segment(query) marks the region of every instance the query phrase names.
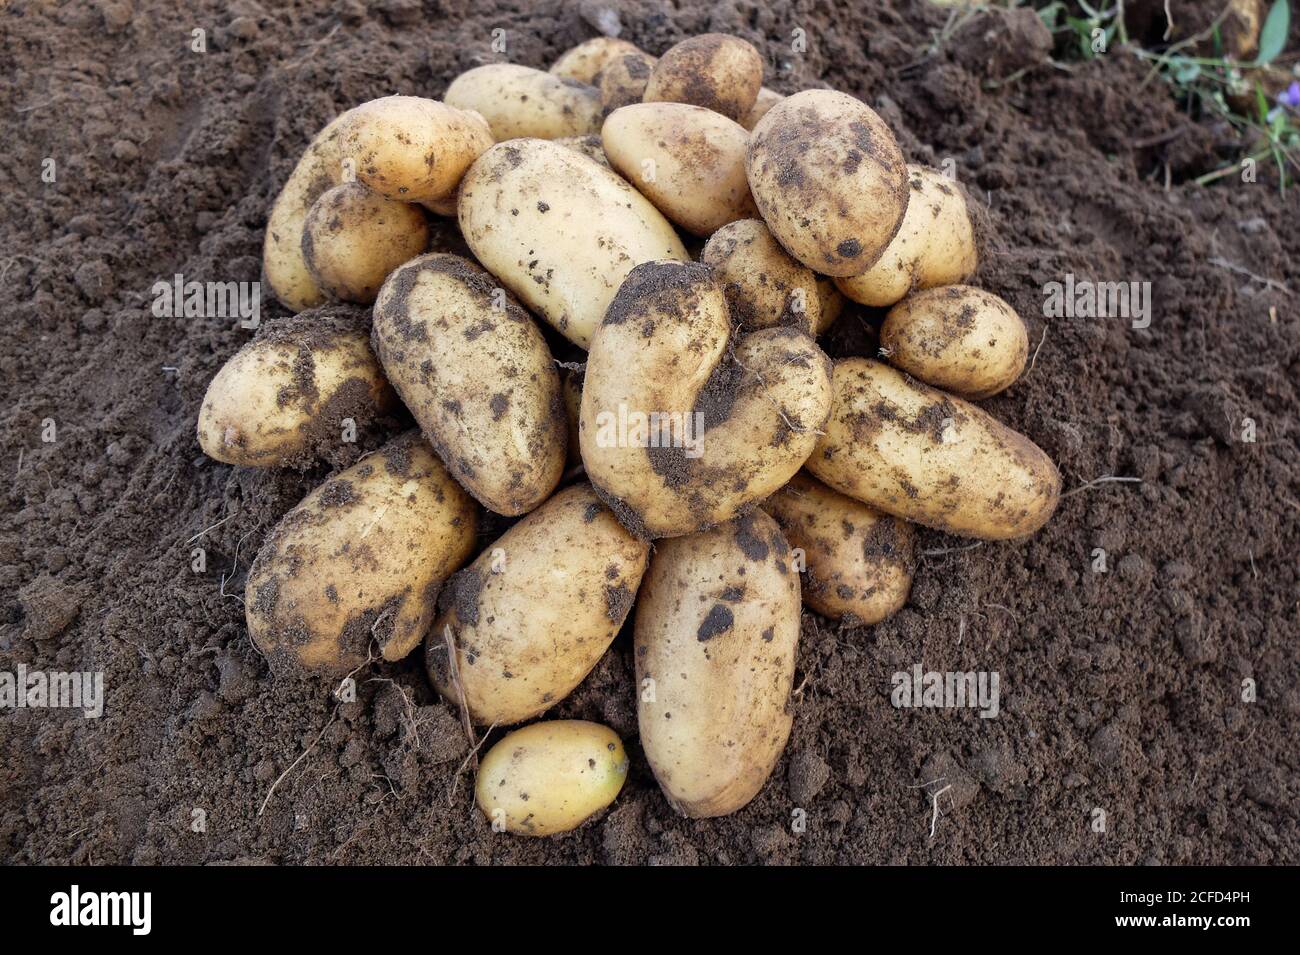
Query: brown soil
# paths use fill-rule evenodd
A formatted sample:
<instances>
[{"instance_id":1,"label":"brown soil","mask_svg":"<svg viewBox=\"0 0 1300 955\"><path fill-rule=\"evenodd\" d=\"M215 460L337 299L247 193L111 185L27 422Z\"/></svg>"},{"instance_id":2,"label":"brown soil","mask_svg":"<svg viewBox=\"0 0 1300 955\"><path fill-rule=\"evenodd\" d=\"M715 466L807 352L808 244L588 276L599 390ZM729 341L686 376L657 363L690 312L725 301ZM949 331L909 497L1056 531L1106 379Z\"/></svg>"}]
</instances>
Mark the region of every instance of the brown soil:
<instances>
[{"instance_id":1,"label":"brown soil","mask_svg":"<svg viewBox=\"0 0 1300 955\"><path fill-rule=\"evenodd\" d=\"M922 529L923 557L909 605L885 624L855 630L805 615L793 738L773 777L753 804L729 818L690 822L669 810L637 746L629 634L554 715L606 721L628 741L634 769L609 814L567 837L534 841L494 835L454 775L467 750L456 713L428 687L420 654L358 672L359 700L340 705L323 682L272 675L248 639L241 596L250 559L281 515L330 472L238 470L204 458L195 441L195 417L208 380L250 335L233 320L153 317L150 288L158 280L257 281L268 205L309 139L337 110L391 92L438 96L454 74L491 58L492 29L505 28L511 60L540 66L594 31L601 4L381 1L195 3L11 2L0 13L1 208L0 432L4 496L0 520L0 669L103 670L108 703L100 721L52 710L0 710L0 861L39 862L892 863L1300 863L1297 637L1300 633L1300 348L1300 188L1280 196L1272 173L1200 189L1189 180L1240 153L1221 128L1191 119L1121 50L1067 72L1045 64L1046 50L1023 21L981 21L952 49L921 59L947 12L919 3L736 2L671 5L641 0L621 3L624 35L656 55L688 34L737 32L765 51L770 85L786 93L821 83L861 96L880 110L913 161L954 160L960 178L991 206L991 247L975 283L1006 297L1030 323L1032 366L1022 381L984 406L1052 454L1071 493L1047 527L1025 544L976 546ZM928 669L999 671L1001 716L892 707L890 675L919 662ZM1044 319L1044 283L1078 279L1152 282L1153 317L1145 331L1119 319ZM861 316L850 312L828 339L841 350L863 340ZM933 835L929 792L946 785ZM190 52L193 29L205 28L209 52ZM806 31L808 52L789 52L792 29ZM190 570L195 546L206 547L206 573ZM1094 548L1106 550L1108 573L1092 572ZM1256 422L1257 441L1241 441L1243 418ZM806 810L806 831L791 832L794 808ZM43 159L56 160L56 182L41 180ZM1135 483L1085 484L1107 475L1142 479ZM460 248L444 225L434 247ZM1106 811L1106 833L1093 832L1094 809Z\"/></svg>"}]
</instances>

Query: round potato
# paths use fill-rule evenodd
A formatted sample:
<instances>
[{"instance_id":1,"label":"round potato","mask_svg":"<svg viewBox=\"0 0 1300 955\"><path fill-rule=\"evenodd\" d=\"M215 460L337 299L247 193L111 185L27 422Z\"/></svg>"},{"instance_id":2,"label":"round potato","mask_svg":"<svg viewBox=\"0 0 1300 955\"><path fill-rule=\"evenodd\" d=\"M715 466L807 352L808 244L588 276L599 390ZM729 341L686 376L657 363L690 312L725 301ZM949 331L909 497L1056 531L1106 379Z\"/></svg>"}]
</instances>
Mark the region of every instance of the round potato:
<instances>
[{"instance_id":1,"label":"round potato","mask_svg":"<svg viewBox=\"0 0 1300 955\"><path fill-rule=\"evenodd\" d=\"M909 202L907 169L897 142L885 122L868 106L851 96L830 90L806 90L776 103L752 130L747 157L747 172L753 196L769 229L789 254L816 272L832 276L860 275L876 263L899 229Z\"/></svg>"},{"instance_id":2,"label":"round potato","mask_svg":"<svg viewBox=\"0 0 1300 955\"><path fill-rule=\"evenodd\" d=\"M728 34L709 33L688 38L667 50L656 64L645 89L644 102L669 102L684 103L709 109L737 122L746 117L755 105L763 80L763 60L757 49L745 40Z\"/></svg>"},{"instance_id":3,"label":"round potato","mask_svg":"<svg viewBox=\"0 0 1300 955\"><path fill-rule=\"evenodd\" d=\"M628 41L606 36L598 36L583 42L567 51L550 67L549 72L553 75L587 84L594 84L606 65L618 57L642 52L636 45Z\"/></svg>"},{"instance_id":4,"label":"round potato","mask_svg":"<svg viewBox=\"0 0 1300 955\"><path fill-rule=\"evenodd\" d=\"M834 491L802 471L763 504L764 510L776 520L794 551L803 555L802 596L805 604L824 616L868 625L878 623L900 609L908 598L915 566L915 532L910 524Z\"/></svg>"},{"instance_id":5,"label":"round potato","mask_svg":"<svg viewBox=\"0 0 1300 955\"><path fill-rule=\"evenodd\" d=\"M724 815L742 808L759 792L783 751L792 726L791 694L800 628L799 579L790 564L789 547L774 521L760 511L708 531L659 543L646 575L634 625L640 740L647 759L666 797L675 810L694 819Z\"/></svg>"},{"instance_id":6,"label":"round potato","mask_svg":"<svg viewBox=\"0 0 1300 955\"><path fill-rule=\"evenodd\" d=\"M517 835L546 836L573 830L614 802L626 780L629 763L620 739L611 729L599 724L578 720L558 720L535 723L507 734L489 750L479 766L475 800L496 831L508 831Z\"/></svg>"},{"instance_id":7,"label":"round potato","mask_svg":"<svg viewBox=\"0 0 1300 955\"><path fill-rule=\"evenodd\" d=\"M497 144L477 161L462 182L459 220L463 234L475 257L536 313L578 346L585 348L624 278L638 263L665 258L685 261L689 256L671 225L652 204L617 174L568 148L534 138Z\"/></svg>"},{"instance_id":8,"label":"round potato","mask_svg":"<svg viewBox=\"0 0 1300 955\"><path fill-rule=\"evenodd\" d=\"M275 669L303 669L335 675L348 673L371 659L370 644L376 643L382 659L402 659L421 642L433 618L441 583L469 557L475 542L476 513L473 501L455 482L416 432L408 432L324 483L288 512L262 547L249 572L246 588L246 621L254 643Z\"/></svg>"},{"instance_id":9,"label":"round potato","mask_svg":"<svg viewBox=\"0 0 1300 955\"><path fill-rule=\"evenodd\" d=\"M786 254L762 221L757 219L743 219L724 226L712 235L702 252L701 261L713 267L718 280L722 282L733 316L742 328L751 330L781 325L796 327L813 334L822 327L821 300L815 273Z\"/></svg>"},{"instance_id":10,"label":"round potato","mask_svg":"<svg viewBox=\"0 0 1300 955\"><path fill-rule=\"evenodd\" d=\"M641 103L616 110L606 120L601 132L603 146L613 168L640 190L668 219L697 236L707 236L729 222L757 215L745 173L745 153L749 136L740 125L708 109L677 103Z\"/></svg>"},{"instance_id":11,"label":"round potato","mask_svg":"<svg viewBox=\"0 0 1300 955\"><path fill-rule=\"evenodd\" d=\"M612 58L601 70L596 81L601 96L602 106L607 113L629 105L641 102L652 71L657 62L656 58L640 51Z\"/></svg>"},{"instance_id":12,"label":"round potato","mask_svg":"<svg viewBox=\"0 0 1300 955\"><path fill-rule=\"evenodd\" d=\"M766 87L761 87L759 93L753 106L745 117L741 120L741 124L746 130L751 131L773 106L785 98L782 94L776 92Z\"/></svg>"},{"instance_id":13,"label":"round potato","mask_svg":"<svg viewBox=\"0 0 1300 955\"><path fill-rule=\"evenodd\" d=\"M1060 495L1060 475L1050 458L1027 438L1008 428L971 403L917 381L878 361L849 357L834 364L834 406L824 432L806 466L811 473L833 489L893 515L954 534L991 540L1024 538L1041 528L1053 513Z\"/></svg>"},{"instance_id":14,"label":"round potato","mask_svg":"<svg viewBox=\"0 0 1300 955\"><path fill-rule=\"evenodd\" d=\"M459 680L470 717L477 724L509 725L533 718L567 697L607 651L629 612L648 560L649 546L624 529L586 483L565 488L510 529L468 567L452 577L444 591L439 614L426 644L426 663L432 683L447 700L459 699L448 666L446 634L450 631L457 653Z\"/></svg>"},{"instance_id":15,"label":"round potato","mask_svg":"<svg viewBox=\"0 0 1300 955\"><path fill-rule=\"evenodd\" d=\"M497 142L524 137L547 139L591 134L599 131L603 112L599 90L590 85L517 64L493 63L474 68L458 76L447 89L444 99L450 106L477 112L486 119Z\"/></svg>"}]
</instances>

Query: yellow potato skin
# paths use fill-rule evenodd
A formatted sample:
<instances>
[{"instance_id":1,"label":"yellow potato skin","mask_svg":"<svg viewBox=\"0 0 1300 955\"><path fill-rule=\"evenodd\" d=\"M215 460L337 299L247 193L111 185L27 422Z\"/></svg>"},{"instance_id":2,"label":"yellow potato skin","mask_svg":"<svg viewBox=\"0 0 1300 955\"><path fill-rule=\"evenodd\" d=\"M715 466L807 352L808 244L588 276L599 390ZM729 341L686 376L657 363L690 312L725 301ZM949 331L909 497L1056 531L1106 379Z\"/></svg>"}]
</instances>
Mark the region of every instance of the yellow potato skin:
<instances>
[{"instance_id":1,"label":"yellow potato skin","mask_svg":"<svg viewBox=\"0 0 1300 955\"><path fill-rule=\"evenodd\" d=\"M587 83L558 77L550 73L511 63L493 63L474 68L458 76L447 89L444 99L450 106L477 112L485 118L496 142L527 137L546 139L592 134L599 131L603 111L599 91Z\"/></svg>"},{"instance_id":2,"label":"yellow potato skin","mask_svg":"<svg viewBox=\"0 0 1300 955\"><path fill-rule=\"evenodd\" d=\"M583 42L567 51L550 67L549 72L555 76L589 84L595 83L599 75L612 60L625 55L644 54L636 45L628 41L606 36L598 36Z\"/></svg>"},{"instance_id":3,"label":"yellow potato skin","mask_svg":"<svg viewBox=\"0 0 1300 955\"><path fill-rule=\"evenodd\" d=\"M952 285L915 292L890 309L880 331L880 346L890 363L927 383L969 399L986 398L1006 389L1021 375L1028 357L1028 333L1023 320L1007 302L993 294L970 286Z\"/></svg>"},{"instance_id":4,"label":"yellow potato skin","mask_svg":"<svg viewBox=\"0 0 1300 955\"><path fill-rule=\"evenodd\" d=\"M701 261L711 265L723 285L733 316L743 328L752 330L780 325L791 325L813 334L823 326L821 311L822 300L815 274L787 255L760 219L742 219L723 226L712 235L702 251Z\"/></svg>"},{"instance_id":5,"label":"yellow potato skin","mask_svg":"<svg viewBox=\"0 0 1300 955\"><path fill-rule=\"evenodd\" d=\"M324 483L288 512L264 544L250 570L245 593L247 623L252 640L274 669L342 675L365 663L375 642L383 660L400 660L419 644L432 620L441 583L468 558L475 543L476 513L472 499L457 485L418 434L412 430Z\"/></svg>"},{"instance_id":6,"label":"yellow potato skin","mask_svg":"<svg viewBox=\"0 0 1300 955\"><path fill-rule=\"evenodd\" d=\"M460 679L471 720L480 725L510 725L536 717L569 695L604 655L629 612L648 560L649 546L624 529L586 483L565 488L510 529L470 565L448 581L440 611L426 643L426 664L432 682L447 700L458 701L447 665L446 631L450 629L456 649Z\"/></svg>"},{"instance_id":7,"label":"yellow potato skin","mask_svg":"<svg viewBox=\"0 0 1300 955\"><path fill-rule=\"evenodd\" d=\"M878 361L850 357L836 363L833 376L834 404L820 441L806 464L807 470L831 488L885 512L953 534L991 540L1024 538L1041 528L1052 515L1060 496L1060 476L1051 459L1026 437L1002 425L975 405L915 380Z\"/></svg>"},{"instance_id":8,"label":"yellow potato skin","mask_svg":"<svg viewBox=\"0 0 1300 955\"><path fill-rule=\"evenodd\" d=\"M614 802L626 781L629 763L620 738L606 726L582 720L558 720L535 723L507 734L490 749L480 763L476 785L476 803L494 827L519 835L543 837L573 830Z\"/></svg>"},{"instance_id":9,"label":"yellow potato skin","mask_svg":"<svg viewBox=\"0 0 1300 955\"><path fill-rule=\"evenodd\" d=\"M599 90L603 109L607 113L629 105L641 102L651 74L657 62L657 58L638 51L615 57L604 65L594 82Z\"/></svg>"},{"instance_id":10,"label":"yellow potato skin","mask_svg":"<svg viewBox=\"0 0 1300 955\"><path fill-rule=\"evenodd\" d=\"M785 98L783 95L766 87L761 87L759 93L753 106L741 121L741 125L747 130L752 132L755 126L772 107Z\"/></svg>"},{"instance_id":11,"label":"yellow potato skin","mask_svg":"<svg viewBox=\"0 0 1300 955\"><path fill-rule=\"evenodd\" d=\"M832 280L825 276L817 275L816 280L820 305L818 318L813 331L814 335L820 335L832 326L843 312L846 302L845 296L841 293Z\"/></svg>"},{"instance_id":12,"label":"yellow potato skin","mask_svg":"<svg viewBox=\"0 0 1300 955\"><path fill-rule=\"evenodd\" d=\"M791 565L789 546L772 518L758 511L705 532L672 539L658 544L639 597L634 632L640 740L647 759L669 803L681 814L695 819L725 815L742 808L759 792L785 747L792 726L791 694L800 628L799 578Z\"/></svg>"},{"instance_id":13,"label":"yellow potato skin","mask_svg":"<svg viewBox=\"0 0 1300 955\"><path fill-rule=\"evenodd\" d=\"M737 122L747 116L757 100L763 77L763 59L751 43L729 34L709 33L688 38L668 49L656 64L645 89L643 102L669 102L684 103L709 109Z\"/></svg>"},{"instance_id":14,"label":"yellow potato skin","mask_svg":"<svg viewBox=\"0 0 1300 955\"><path fill-rule=\"evenodd\" d=\"M557 144L562 145L575 151L585 157L594 161L607 168L611 168L600 137L597 133L583 136L563 137L553 140Z\"/></svg>"}]
</instances>

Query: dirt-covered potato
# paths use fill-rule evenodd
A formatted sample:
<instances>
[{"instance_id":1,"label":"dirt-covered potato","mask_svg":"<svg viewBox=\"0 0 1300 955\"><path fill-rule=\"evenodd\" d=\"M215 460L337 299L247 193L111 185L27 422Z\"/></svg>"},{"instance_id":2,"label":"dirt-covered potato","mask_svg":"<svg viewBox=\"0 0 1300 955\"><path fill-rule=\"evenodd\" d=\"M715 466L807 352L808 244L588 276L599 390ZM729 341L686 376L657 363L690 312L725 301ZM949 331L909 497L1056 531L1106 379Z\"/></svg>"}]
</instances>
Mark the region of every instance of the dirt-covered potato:
<instances>
[{"instance_id":1,"label":"dirt-covered potato","mask_svg":"<svg viewBox=\"0 0 1300 955\"><path fill-rule=\"evenodd\" d=\"M601 97L602 105L606 113L642 101L651 73L657 62L656 58L640 51L612 58L601 70L596 81Z\"/></svg>"},{"instance_id":2,"label":"dirt-covered potato","mask_svg":"<svg viewBox=\"0 0 1300 955\"><path fill-rule=\"evenodd\" d=\"M569 148L607 168L610 167L599 133L582 136L563 137L553 140L556 144Z\"/></svg>"},{"instance_id":3,"label":"dirt-covered potato","mask_svg":"<svg viewBox=\"0 0 1300 955\"><path fill-rule=\"evenodd\" d=\"M566 147L536 138L501 143L486 152L467 174L461 188L459 219L464 238L478 260L536 313L578 346L585 348L627 273L639 263L659 259L686 260L688 255L672 226L646 198L614 172Z\"/></svg>"},{"instance_id":4,"label":"dirt-covered potato","mask_svg":"<svg viewBox=\"0 0 1300 955\"><path fill-rule=\"evenodd\" d=\"M1028 334L1023 320L1007 302L993 294L970 286L952 285L915 292L890 309L880 330L881 351L893 365L927 383L969 399L987 398L1009 387L1021 374L1028 358Z\"/></svg>"},{"instance_id":5,"label":"dirt-covered potato","mask_svg":"<svg viewBox=\"0 0 1300 955\"><path fill-rule=\"evenodd\" d=\"M396 95L369 101L349 112L339 138L340 154L354 172L357 180L389 199L411 202L437 201L452 195L468 167L494 142L484 117L429 98Z\"/></svg>"},{"instance_id":6,"label":"dirt-covered potato","mask_svg":"<svg viewBox=\"0 0 1300 955\"><path fill-rule=\"evenodd\" d=\"M550 67L549 72L553 75L587 84L594 84L598 76L611 61L620 56L638 54L642 52L636 45L628 41L606 36L598 36L583 42L567 51Z\"/></svg>"},{"instance_id":7,"label":"dirt-covered potato","mask_svg":"<svg viewBox=\"0 0 1300 955\"><path fill-rule=\"evenodd\" d=\"M369 330L364 314L350 306L327 306L265 324L258 336L233 355L210 382L198 414L198 443L209 457L233 465L306 468L338 448L343 439L345 418L359 429L396 406L396 398L369 346Z\"/></svg>"},{"instance_id":8,"label":"dirt-covered potato","mask_svg":"<svg viewBox=\"0 0 1300 955\"><path fill-rule=\"evenodd\" d=\"M751 132L757 124L774 105L785 98L782 94L776 92L766 87L761 87L755 102L753 106L741 121L741 125Z\"/></svg>"},{"instance_id":9,"label":"dirt-covered potato","mask_svg":"<svg viewBox=\"0 0 1300 955\"><path fill-rule=\"evenodd\" d=\"M733 316L743 328L751 330L787 324L814 334L822 327L821 300L815 274L784 251L760 219L743 219L724 226L713 234L703 249L701 261L712 266L718 279L723 285Z\"/></svg>"},{"instance_id":10,"label":"dirt-covered potato","mask_svg":"<svg viewBox=\"0 0 1300 955\"><path fill-rule=\"evenodd\" d=\"M568 696L604 655L630 610L646 566L650 547L625 530L586 483L567 487L509 529L470 566L450 578L444 591L439 614L426 643L426 663L431 680L446 700L458 701L448 664L446 634L449 628L456 648L460 683L471 719L480 725L508 725L534 718Z\"/></svg>"},{"instance_id":11,"label":"dirt-covered potato","mask_svg":"<svg viewBox=\"0 0 1300 955\"><path fill-rule=\"evenodd\" d=\"M635 268L618 292L592 342L585 375L580 418L580 445L587 475L626 526L645 538L671 537L691 533L725 521L784 485L809 455L830 409L830 362L808 335L789 327L767 328L733 339L726 296L706 264L655 261Z\"/></svg>"},{"instance_id":12,"label":"dirt-covered potato","mask_svg":"<svg viewBox=\"0 0 1300 955\"><path fill-rule=\"evenodd\" d=\"M802 597L805 604L826 617L873 625L897 611L907 600L915 567L915 532L910 524L833 490L802 471L763 504L764 510L776 520L792 548L803 553Z\"/></svg>"},{"instance_id":13,"label":"dirt-covered potato","mask_svg":"<svg viewBox=\"0 0 1300 955\"><path fill-rule=\"evenodd\" d=\"M898 231L910 198L906 164L891 130L875 111L850 95L828 90L806 90L777 102L753 129L748 150L747 169L751 190L765 222L783 247L795 258L818 273L834 276L860 275L875 264Z\"/></svg>"},{"instance_id":14,"label":"dirt-covered potato","mask_svg":"<svg viewBox=\"0 0 1300 955\"><path fill-rule=\"evenodd\" d=\"M634 185L670 220L694 235L707 236L728 222L757 215L745 173L745 153L749 135L740 125L708 109L679 103L641 103L618 109L607 118L601 131L603 146L613 168Z\"/></svg>"},{"instance_id":15,"label":"dirt-covered potato","mask_svg":"<svg viewBox=\"0 0 1300 955\"><path fill-rule=\"evenodd\" d=\"M991 540L1023 538L1043 527L1059 501L1060 476L1051 459L1026 437L1006 427L973 404L915 380L885 364L865 358L846 358L834 364L834 406L819 443L805 467L829 487L885 512L950 533Z\"/></svg>"},{"instance_id":16,"label":"dirt-covered potato","mask_svg":"<svg viewBox=\"0 0 1300 955\"><path fill-rule=\"evenodd\" d=\"M800 626L800 587L786 541L772 518L760 511L705 532L658 543L638 601L634 630L640 740L647 759L669 803L681 814L697 818L725 815L743 807L759 792L783 751L792 726L792 688Z\"/></svg>"},{"instance_id":17,"label":"dirt-covered potato","mask_svg":"<svg viewBox=\"0 0 1300 955\"><path fill-rule=\"evenodd\" d=\"M535 723L507 734L490 749L480 764L476 786L476 803L496 830L531 836L546 836L572 830L613 803L627 778L629 763L620 738L606 726L582 720L558 720Z\"/></svg>"},{"instance_id":18,"label":"dirt-covered potato","mask_svg":"<svg viewBox=\"0 0 1300 955\"><path fill-rule=\"evenodd\" d=\"M686 39L667 50L655 65L645 89L644 101L685 103L709 109L738 122L747 116L756 103L763 79L763 60L756 48L745 40L728 34L708 33Z\"/></svg>"},{"instance_id":19,"label":"dirt-covered potato","mask_svg":"<svg viewBox=\"0 0 1300 955\"><path fill-rule=\"evenodd\" d=\"M843 312L846 302L845 296L839 291L833 280L826 276L816 275L820 306L818 320L814 328L814 335L819 335L831 327Z\"/></svg>"},{"instance_id":20,"label":"dirt-covered potato","mask_svg":"<svg viewBox=\"0 0 1300 955\"><path fill-rule=\"evenodd\" d=\"M976 231L964 188L935 169L909 164L907 168L911 195L905 215L898 232L874 266L861 275L836 279L835 283L844 294L855 301L871 306L882 307L896 303L911 291L962 282L975 272L978 257Z\"/></svg>"},{"instance_id":21,"label":"dirt-covered potato","mask_svg":"<svg viewBox=\"0 0 1300 955\"><path fill-rule=\"evenodd\" d=\"M547 139L591 134L599 131L603 112L599 90L588 84L513 63L491 63L461 73L449 86L444 97L446 103L459 109L476 111L486 119L497 142L524 137Z\"/></svg>"},{"instance_id":22,"label":"dirt-covered potato","mask_svg":"<svg viewBox=\"0 0 1300 955\"><path fill-rule=\"evenodd\" d=\"M260 550L250 570L245 591L247 625L254 643L275 669L302 669L340 676L369 660L372 641L383 660L401 660L421 642L433 618L441 583L469 557L475 543L476 507L414 430L399 437L321 485L287 513Z\"/></svg>"}]
</instances>

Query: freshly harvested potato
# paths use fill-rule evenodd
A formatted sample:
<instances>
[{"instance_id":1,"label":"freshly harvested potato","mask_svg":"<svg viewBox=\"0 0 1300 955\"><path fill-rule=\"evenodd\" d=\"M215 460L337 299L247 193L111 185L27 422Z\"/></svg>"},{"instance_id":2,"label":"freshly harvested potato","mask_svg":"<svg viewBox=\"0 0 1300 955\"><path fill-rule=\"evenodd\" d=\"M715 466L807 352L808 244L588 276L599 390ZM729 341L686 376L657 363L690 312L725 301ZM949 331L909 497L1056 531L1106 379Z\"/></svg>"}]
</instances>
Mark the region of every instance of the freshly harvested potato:
<instances>
[{"instance_id":1,"label":"freshly harvested potato","mask_svg":"<svg viewBox=\"0 0 1300 955\"><path fill-rule=\"evenodd\" d=\"M552 141L569 148L607 168L611 168L599 134L591 134L583 136L563 137Z\"/></svg>"},{"instance_id":2,"label":"freshly harvested potato","mask_svg":"<svg viewBox=\"0 0 1300 955\"><path fill-rule=\"evenodd\" d=\"M602 105L606 113L642 101L651 73L657 62L656 58L640 51L612 58L601 70L595 82L600 92Z\"/></svg>"},{"instance_id":3,"label":"freshly harvested potato","mask_svg":"<svg viewBox=\"0 0 1300 955\"><path fill-rule=\"evenodd\" d=\"M726 297L706 264L655 261L635 268L618 292L592 342L585 377L579 426L582 457L589 478L626 526L645 538L671 537L702 530L729 519L784 485L809 456L830 408L830 362L808 335L789 327L766 328L733 340Z\"/></svg>"},{"instance_id":4,"label":"freshly harvested potato","mask_svg":"<svg viewBox=\"0 0 1300 955\"><path fill-rule=\"evenodd\" d=\"M369 346L369 334L364 314L349 306L327 306L268 323L224 365L210 383L198 414L198 441L208 457L233 465L306 468L335 449L342 439L344 419L351 418L358 428L396 407L396 398Z\"/></svg>"},{"instance_id":5,"label":"freshly harvested potato","mask_svg":"<svg viewBox=\"0 0 1300 955\"><path fill-rule=\"evenodd\" d=\"M733 315L742 328L751 330L781 325L796 327L812 334L823 325L821 314L821 299L815 273L787 255L760 219L743 219L725 225L714 233L703 249L701 261L712 266L716 276L722 283Z\"/></svg>"},{"instance_id":6,"label":"freshly harvested potato","mask_svg":"<svg viewBox=\"0 0 1300 955\"><path fill-rule=\"evenodd\" d=\"M618 109L607 118L601 132L603 146L613 168L640 190L669 219L694 235L707 236L729 222L757 215L745 173L745 153L749 136L740 125L708 109L677 103L641 103Z\"/></svg>"},{"instance_id":7,"label":"freshly harvested potato","mask_svg":"<svg viewBox=\"0 0 1300 955\"><path fill-rule=\"evenodd\" d=\"M911 196L899 231L874 266L861 275L834 279L843 294L856 301L870 306L883 307L896 303L911 291L962 282L974 272L977 265L976 233L964 188L937 170L909 163L908 172Z\"/></svg>"},{"instance_id":8,"label":"freshly harvested potato","mask_svg":"<svg viewBox=\"0 0 1300 955\"><path fill-rule=\"evenodd\" d=\"M685 260L687 253L673 228L656 208L620 176L568 148L534 138L497 144L478 160L462 182L459 221L465 240L478 260L536 313L578 346L585 348L627 273L639 263L663 258Z\"/></svg>"},{"instance_id":9,"label":"freshly harvested potato","mask_svg":"<svg viewBox=\"0 0 1300 955\"><path fill-rule=\"evenodd\" d=\"M429 227L425 215L417 205L387 199L358 182L348 182L327 190L314 203L304 223L302 238L303 257L315 282L329 299L362 304L372 304L383 281L393 269L423 252L429 242Z\"/></svg>"},{"instance_id":10,"label":"freshly harvested potato","mask_svg":"<svg viewBox=\"0 0 1300 955\"><path fill-rule=\"evenodd\" d=\"M833 490L802 471L762 505L765 511L774 518L792 547L803 552L804 562L802 595L804 603L823 616L874 625L897 611L907 601L915 566L915 534L911 525Z\"/></svg>"},{"instance_id":11,"label":"freshly harvested potato","mask_svg":"<svg viewBox=\"0 0 1300 955\"><path fill-rule=\"evenodd\" d=\"M395 95L369 101L349 112L339 138L340 153L354 171L357 180L385 197L406 202L438 201L452 195L466 170L494 141L484 117L429 98Z\"/></svg>"},{"instance_id":12,"label":"freshly harvested potato","mask_svg":"<svg viewBox=\"0 0 1300 955\"><path fill-rule=\"evenodd\" d=\"M645 89L644 102L669 102L684 103L709 109L739 123L755 105L763 80L763 60L757 49L745 40L728 34L708 33L689 38L668 49L656 64Z\"/></svg>"},{"instance_id":13,"label":"freshly harvested potato","mask_svg":"<svg viewBox=\"0 0 1300 955\"><path fill-rule=\"evenodd\" d=\"M761 87L755 102L753 106L748 113L741 121L741 125L751 132L764 115L777 103L786 97L766 87Z\"/></svg>"},{"instance_id":14,"label":"freshly harvested potato","mask_svg":"<svg viewBox=\"0 0 1300 955\"><path fill-rule=\"evenodd\" d=\"M556 720L536 723L507 734L490 749L480 764L476 786L476 803L496 828L519 835L545 836L573 830L614 802L627 778L629 762L620 739L609 727L582 720Z\"/></svg>"},{"instance_id":15,"label":"freshly harvested potato","mask_svg":"<svg viewBox=\"0 0 1300 955\"><path fill-rule=\"evenodd\" d=\"M275 669L303 669L335 675L347 673L368 661L373 640L384 660L400 660L419 644L433 619L441 583L469 557L475 542L476 513L473 501L451 477L414 430L399 437L317 488L286 514L261 549L250 570L246 588L247 625L254 643Z\"/></svg>"},{"instance_id":16,"label":"freshly harvested potato","mask_svg":"<svg viewBox=\"0 0 1300 955\"><path fill-rule=\"evenodd\" d=\"M706 532L658 543L643 585L634 626L636 672L639 691L638 720L642 747L661 789L675 810L694 819L724 815L742 808L759 792L783 751L792 726L791 694L800 628L800 580L791 565L789 546L774 521L760 510Z\"/></svg>"},{"instance_id":17,"label":"freshly harvested potato","mask_svg":"<svg viewBox=\"0 0 1300 955\"><path fill-rule=\"evenodd\" d=\"M583 42L567 51L550 67L549 72L553 75L587 84L594 84L606 65L618 57L642 52L636 45L628 41L606 36L598 36Z\"/></svg>"},{"instance_id":18,"label":"freshly harvested potato","mask_svg":"<svg viewBox=\"0 0 1300 955\"><path fill-rule=\"evenodd\" d=\"M952 285L915 292L890 309L880 331L880 346L890 363L929 384L969 399L986 398L1007 388L1021 375L1028 357L1028 334L1023 320L1007 302L989 292L968 286Z\"/></svg>"},{"instance_id":19,"label":"freshly harvested potato","mask_svg":"<svg viewBox=\"0 0 1300 955\"><path fill-rule=\"evenodd\" d=\"M524 137L547 139L591 134L599 131L603 114L599 90L586 83L558 77L550 73L511 63L493 63L474 68L458 76L448 88L444 98L447 104L461 109L476 111L486 119L497 142Z\"/></svg>"},{"instance_id":20,"label":"freshly harvested potato","mask_svg":"<svg viewBox=\"0 0 1300 955\"><path fill-rule=\"evenodd\" d=\"M833 280L826 276L816 275L820 306L818 320L814 328L814 335L819 335L831 327L843 312L845 305L845 297L836 286Z\"/></svg>"},{"instance_id":21,"label":"freshly harvested potato","mask_svg":"<svg viewBox=\"0 0 1300 955\"><path fill-rule=\"evenodd\" d=\"M439 614L426 644L426 663L432 683L447 700L458 700L448 666L446 635L449 629L457 651L459 679L470 718L480 725L509 725L533 718L565 698L589 673L612 643L630 610L646 566L650 547L623 528L587 483L567 487L508 530L470 566L452 577L444 591Z\"/></svg>"},{"instance_id":22,"label":"freshly harvested potato","mask_svg":"<svg viewBox=\"0 0 1300 955\"><path fill-rule=\"evenodd\" d=\"M752 131L747 156L747 172L753 196L768 227L788 253L814 271L831 276L860 275L874 265L898 231L908 205L910 193L906 165L891 130L875 111L850 95L828 90L805 90L775 104Z\"/></svg>"},{"instance_id":23,"label":"freshly harvested potato","mask_svg":"<svg viewBox=\"0 0 1300 955\"><path fill-rule=\"evenodd\" d=\"M1004 426L975 405L915 380L879 361L849 357L834 364L834 406L823 435L805 467L831 488L885 512L953 534L992 540L1021 538L1036 532L1050 517L1059 501L1060 475L1050 458L1026 437Z\"/></svg>"}]
</instances>

